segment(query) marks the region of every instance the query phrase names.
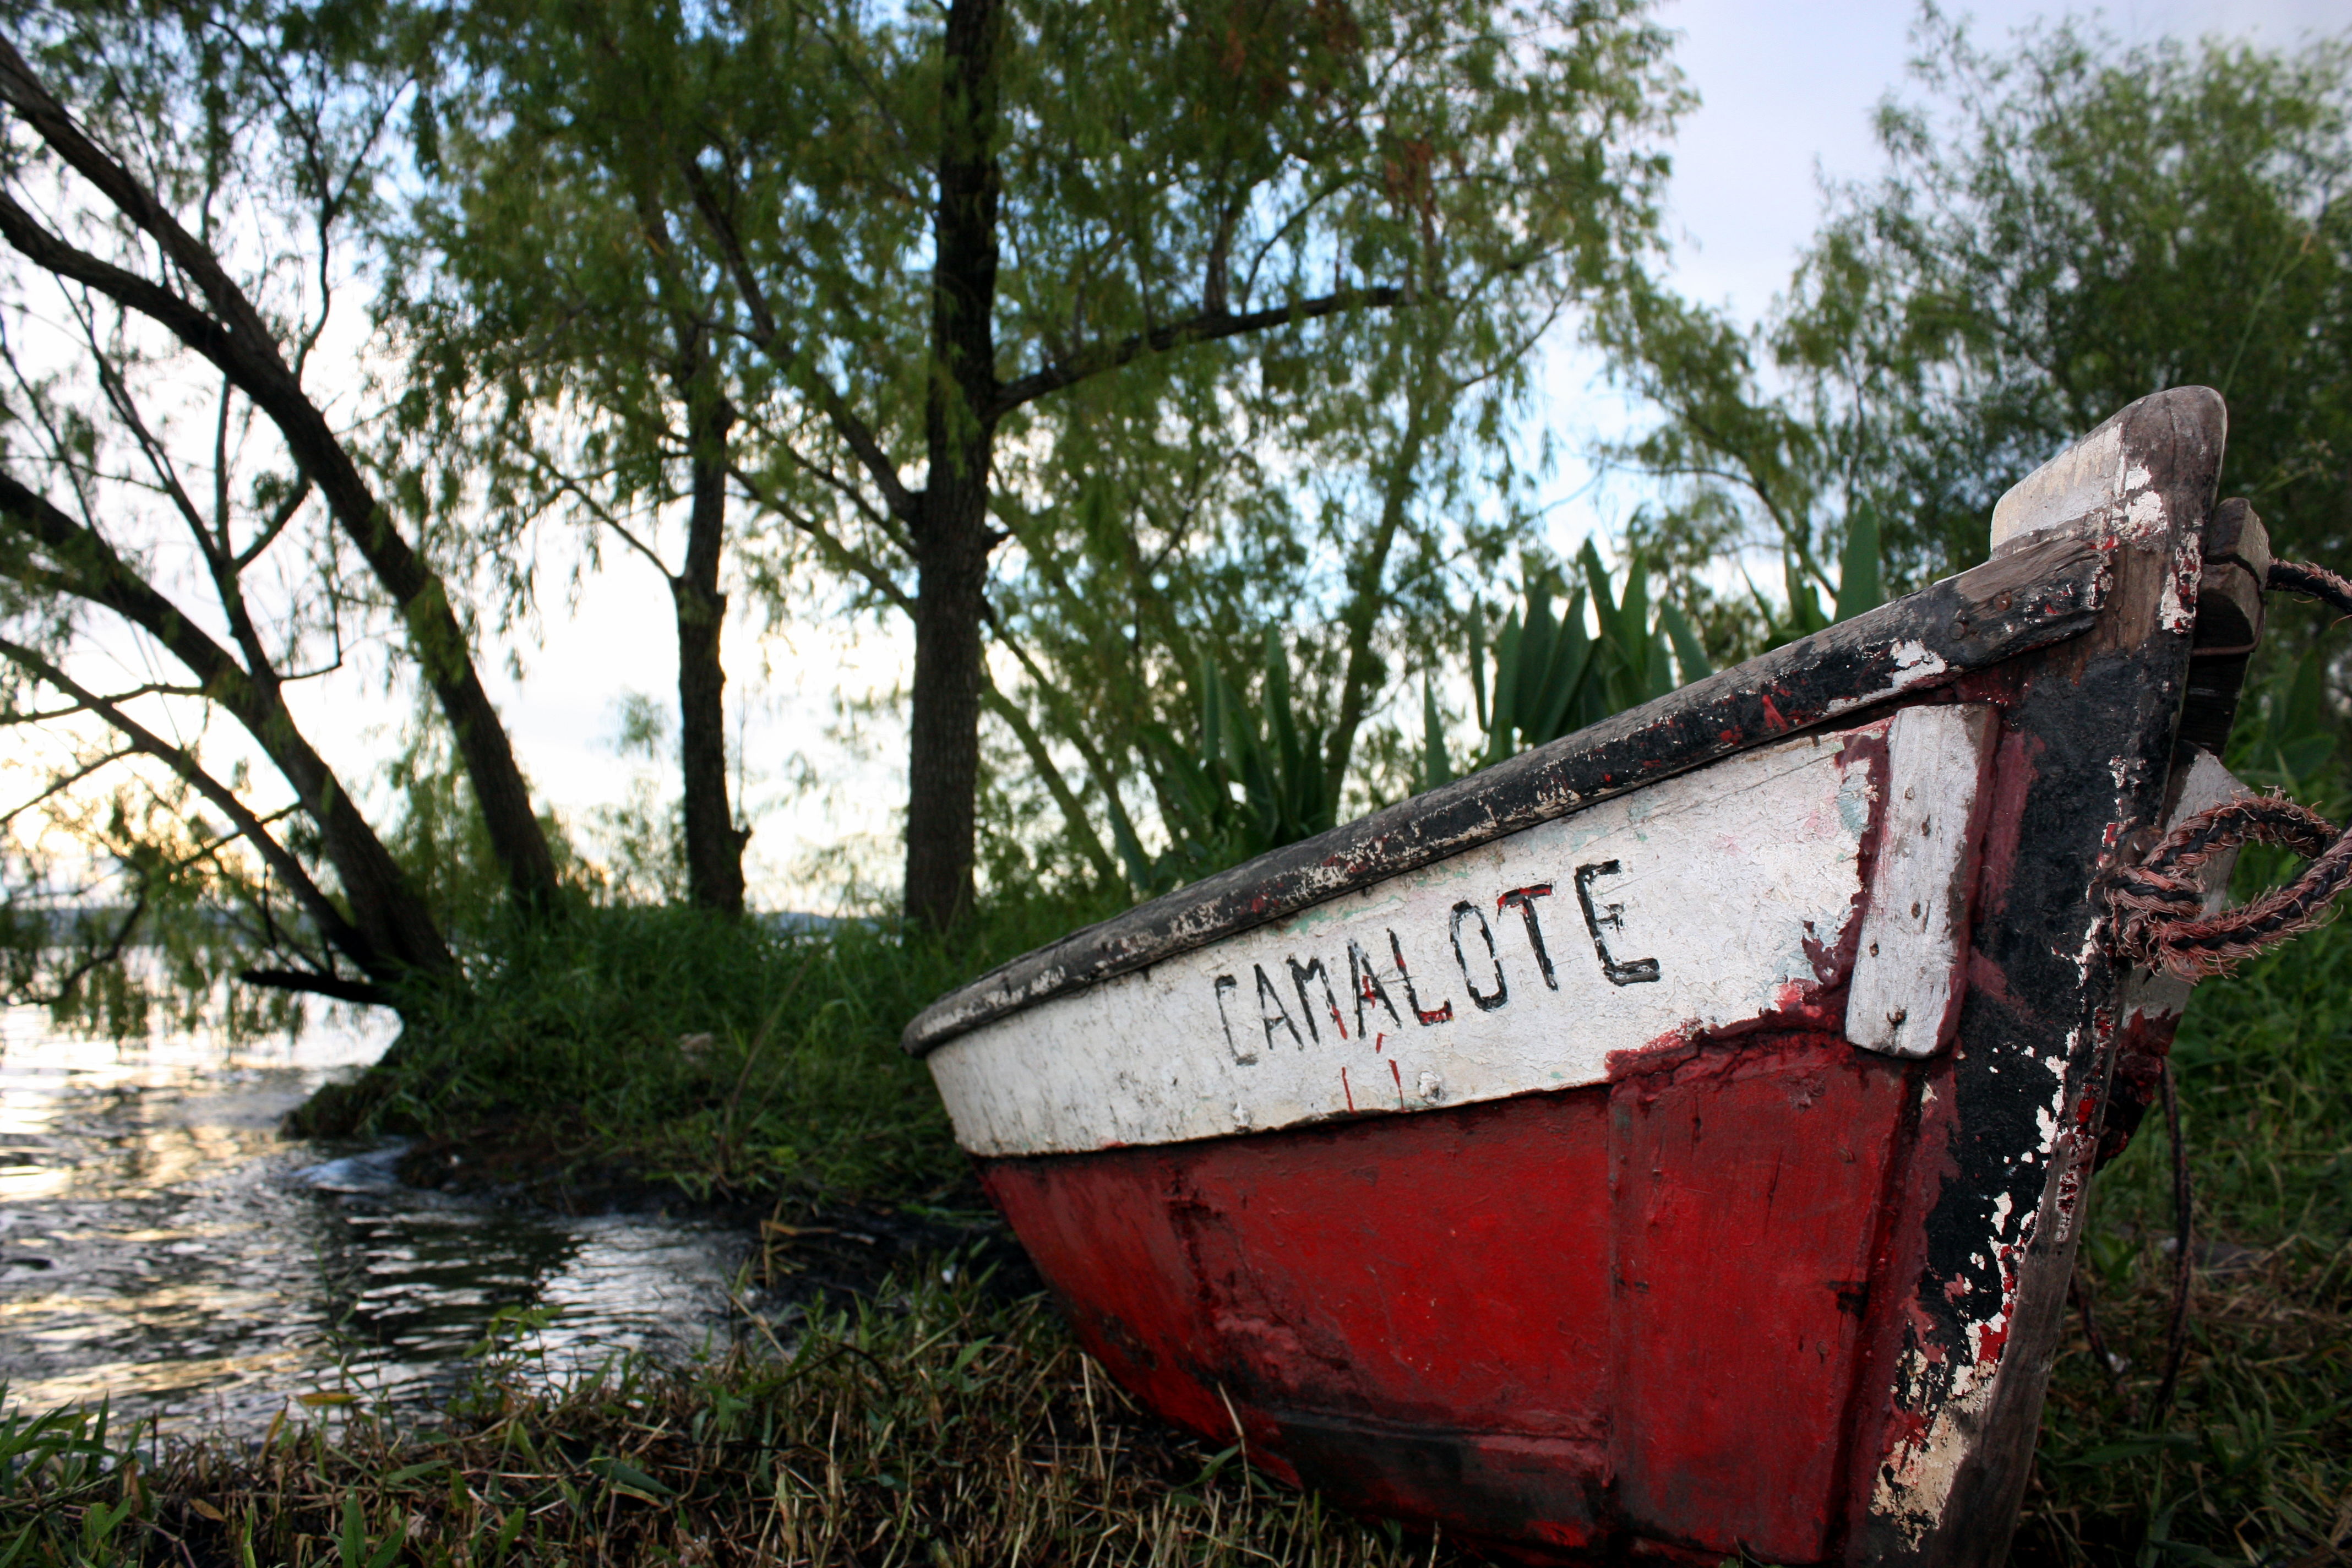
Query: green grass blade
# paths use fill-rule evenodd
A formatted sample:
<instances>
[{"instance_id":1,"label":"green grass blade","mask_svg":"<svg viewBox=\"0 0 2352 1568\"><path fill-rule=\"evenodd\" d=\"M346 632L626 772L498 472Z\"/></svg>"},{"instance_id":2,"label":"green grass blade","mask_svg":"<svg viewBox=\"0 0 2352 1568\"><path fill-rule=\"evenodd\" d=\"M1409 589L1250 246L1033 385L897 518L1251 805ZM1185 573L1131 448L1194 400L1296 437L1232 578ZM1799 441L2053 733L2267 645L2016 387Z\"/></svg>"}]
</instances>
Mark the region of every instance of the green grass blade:
<instances>
[{"instance_id":1,"label":"green grass blade","mask_svg":"<svg viewBox=\"0 0 2352 1568\"><path fill-rule=\"evenodd\" d=\"M1843 621L1879 606L1885 602L1880 559L1880 532L1874 516L1865 509L1850 518L1840 563L1840 580L1835 605L1835 620Z\"/></svg>"},{"instance_id":2,"label":"green grass blade","mask_svg":"<svg viewBox=\"0 0 2352 1568\"><path fill-rule=\"evenodd\" d=\"M1714 670L1694 629L1680 609L1669 598L1660 603L1660 619L1672 643L1682 683L1686 685L1713 674Z\"/></svg>"}]
</instances>

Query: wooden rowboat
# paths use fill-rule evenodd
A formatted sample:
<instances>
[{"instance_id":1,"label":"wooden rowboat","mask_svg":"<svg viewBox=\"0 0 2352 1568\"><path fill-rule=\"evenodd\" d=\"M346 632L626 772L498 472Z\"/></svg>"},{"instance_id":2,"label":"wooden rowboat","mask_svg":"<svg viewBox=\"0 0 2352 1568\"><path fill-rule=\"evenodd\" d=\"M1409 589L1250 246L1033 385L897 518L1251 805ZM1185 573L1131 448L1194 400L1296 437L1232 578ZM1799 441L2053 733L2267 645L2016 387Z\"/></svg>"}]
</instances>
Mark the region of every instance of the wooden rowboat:
<instances>
[{"instance_id":1,"label":"wooden rowboat","mask_svg":"<svg viewBox=\"0 0 2352 1568\"><path fill-rule=\"evenodd\" d=\"M1995 512L1990 563L1457 783L1198 883L1013 962L936 1003L908 1027L988 1187L1096 1358L1155 1411L1350 1506L1526 1557L1964 1563L1998 1562L2013 1525L2066 1298L2084 1181L2135 1122L2187 989L2113 957L2101 879L2146 851L2165 819L2232 792L2216 762L2260 624L2267 546L2244 503L2214 504L2226 417L2218 394L2189 387L2136 402L2011 491Z\"/></svg>"}]
</instances>

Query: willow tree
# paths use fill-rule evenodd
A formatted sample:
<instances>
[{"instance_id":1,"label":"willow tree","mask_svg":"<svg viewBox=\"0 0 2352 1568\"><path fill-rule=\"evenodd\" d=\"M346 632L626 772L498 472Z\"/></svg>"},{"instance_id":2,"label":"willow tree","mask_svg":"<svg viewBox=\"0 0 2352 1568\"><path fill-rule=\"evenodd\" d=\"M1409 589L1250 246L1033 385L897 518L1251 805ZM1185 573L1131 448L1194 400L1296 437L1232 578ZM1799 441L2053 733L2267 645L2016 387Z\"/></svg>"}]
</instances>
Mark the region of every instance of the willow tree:
<instances>
[{"instance_id":1,"label":"willow tree","mask_svg":"<svg viewBox=\"0 0 2352 1568\"><path fill-rule=\"evenodd\" d=\"M1198 5L958 0L940 7L863 6L853 0L748 0L689 8L651 0L484 0L466 25L476 43L464 91L449 98L458 140L554 148L637 216L634 258L703 292L729 289L733 476L764 525L791 531L815 561L912 623L905 906L919 922L951 925L972 898L975 796L993 563L1016 519L1058 515L1046 481L1066 402L1109 384L1159 384L1180 361L1236 401L1281 394L1269 363L1345 348L1356 323L1452 305L1463 279L1544 269L1580 247L1603 252L1646 217L1633 191L1656 168L1629 144L1668 103L1663 38L1629 0L1493 5L1460 0L1216 0ZM1301 395L1330 384L1319 372L1297 379Z\"/></svg>"},{"instance_id":2,"label":"willow tree","mask_svg":"<svg viewBox=\"0 0 2352 1568\"><path fill-rule=\"evenodd\" d=\"M439 572L380 491L353 431L355 367L321 347L347 311L357 278L347 246L391 150L383 131L405 85L385 52L361 58L319 31L336 23L299 9L194 5L143 15L36 13L0 47L8 155L0 184L0 237L11 255L1 368L10 417L0 454L0 713L30 757L29 731L49 736L53 762L33 800L56 805L118 790L83 845L131 873L111 958L157 897L198 877L246 926L249 946L278 955L249 980L380 1001L404 977L449 970L451 952L427 900L366 815L363 793L311 737L303 690L387 638L390 660L438 701L513 897L536 907L557 896L555 859Z\"/></svg>"},{"instance_id":3,"label":"willow tree","mask_svg":"<svg viewBox=\"0 0 2352 1568\"><path fill-rule=\"evenodd\" d=\"M539 594L550 553L593 567L611 549L650 566L668 588L677 647L680 836L688 902L737 915L744 906L743 851L750 835L730 798L723 649L740 319L725 276L682 262L675 235L695 214L663 203L675 188L635 167L644 147L532 120L508 123L494 140L473 134L468 117L495 108L458 89L436 104L428 94L414 121L427 195L393 232L397 266L385 315L398 326L410 372L402 420L445 511L468 524L491 592L520 612ZM551 517L585 530L584 548L566 551L540 526Z\"/></svg>"}]
</instances>

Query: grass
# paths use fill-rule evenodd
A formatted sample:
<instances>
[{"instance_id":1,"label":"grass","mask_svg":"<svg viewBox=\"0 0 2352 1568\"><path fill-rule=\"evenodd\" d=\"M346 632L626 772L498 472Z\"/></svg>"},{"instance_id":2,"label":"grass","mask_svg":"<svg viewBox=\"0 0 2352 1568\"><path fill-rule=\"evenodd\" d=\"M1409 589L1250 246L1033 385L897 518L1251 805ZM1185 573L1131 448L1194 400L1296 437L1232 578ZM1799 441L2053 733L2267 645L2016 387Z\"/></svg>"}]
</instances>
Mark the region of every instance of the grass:
<instances>
[{"instance_id":1,"label":"grass","mask_svg":"<svg viewBox=\"0 0 2352 1568\"><path fill-rule=\"evenodd\" d=\"M568 1387L551 1387L523 1353L499 1355L434 1430L405 1430L374 1415L278 1429L251 1450L215 1441L158 1442L110 1432L101 1412L0 1418L0 1561L12 1568L89 1564L495 1565L505 1568L593 1563L786 1563L866 1568L976 1568L976 1564L1225 1565L1273 1563L1392 1568L1457 1562L1441 1544L1334 1515L1314 1497L1267 1488L1230 1448L1213 1452L1150 1421L1080 1355L1041 1300L1001 1300L968 1276L948 1285L928 1268L804 1337L793 1353L738 1352L675 1372L625 1363Z\"/></svg>"},{"instance_id":2,"label":"grass","mask_svg":"<svg viewBox=\"0 0 2352 1568\"><path fill-rule=\"evenodd\" d=\"M485 1176L509 1175L542 1190L578 1177L601 1191L616 1180L671 1184L701 1200L770 1202L781 1197L935 1195L968 1179L925 1068L898 1050L898 1032L917 1010L960 982L1092 918L1086 906L1036 900L996 905L955 943L858 922L797 933L677 908L585 907L551 922L503 926L474 964L469 988L425 996L385 1062L353 1083L327 1089L297 1116L297 1130L322 1136L411 1133L463 1154Z\"/></svg>"},{"instance_id":3,"label":"grass","mask_svg":"<svg viewBox=\"0 0 2352 1568\"><path fill-rule=\"evenodd\" d=\"M2199 987L2172 1054L2195 1197L2189 1352L2174 1407L2157 1421L2150 1408L2168 1351L2174 1283L2172 1151L2160 1108L2152 1110L2133 1146L2094 1182L2080 1263L2108 1351L2128 1363L2119 1376L2098 1365L2077 1315L2053 1373L2037 1470L2014 1554L2022 1563L2210 1565L2221 1562L2312 1568L2352 1558L2352 925L2340 921L2250 964L2242 974ZM2257 863L2241 878L2241 895L2284 868Z\"/></svg>"}]
</instances>

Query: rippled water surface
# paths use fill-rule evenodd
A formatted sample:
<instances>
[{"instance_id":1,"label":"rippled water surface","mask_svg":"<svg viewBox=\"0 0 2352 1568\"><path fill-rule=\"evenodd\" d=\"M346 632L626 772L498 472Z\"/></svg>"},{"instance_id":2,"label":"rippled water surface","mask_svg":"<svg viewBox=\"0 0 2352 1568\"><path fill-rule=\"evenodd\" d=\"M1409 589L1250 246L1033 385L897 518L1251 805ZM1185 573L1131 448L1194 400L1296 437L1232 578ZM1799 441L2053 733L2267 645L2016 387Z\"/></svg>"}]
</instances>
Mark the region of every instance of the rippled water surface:
<instances>
[{"instance_id":1,"label":"rippled water surface","mask_svg":"<svg viewBox=\"0 0 2352 1568\"><path fill-rule=\"evenodd\" d=\"M0 1013L0 1374L10 1402L35 1407L107 1396L117 1409L251 1430L304 1394L382 1391L412 1406L446 1391L501 1309L537 1309L547 1321L538 1340L556 1370L635 1349L679 1355L727 1331L728 1287L741 1244L719 1226L636 1214L578 1219L404 1187L391 1176L399 1147L330 1148L281 1139L277 1121L324 1079L373 1058L388 1039L381 1026L325 1014L298 1038L233 1047L203 1034L121 1046L55 1034L41 1013Z\"/></svg>"}]
</instances>

